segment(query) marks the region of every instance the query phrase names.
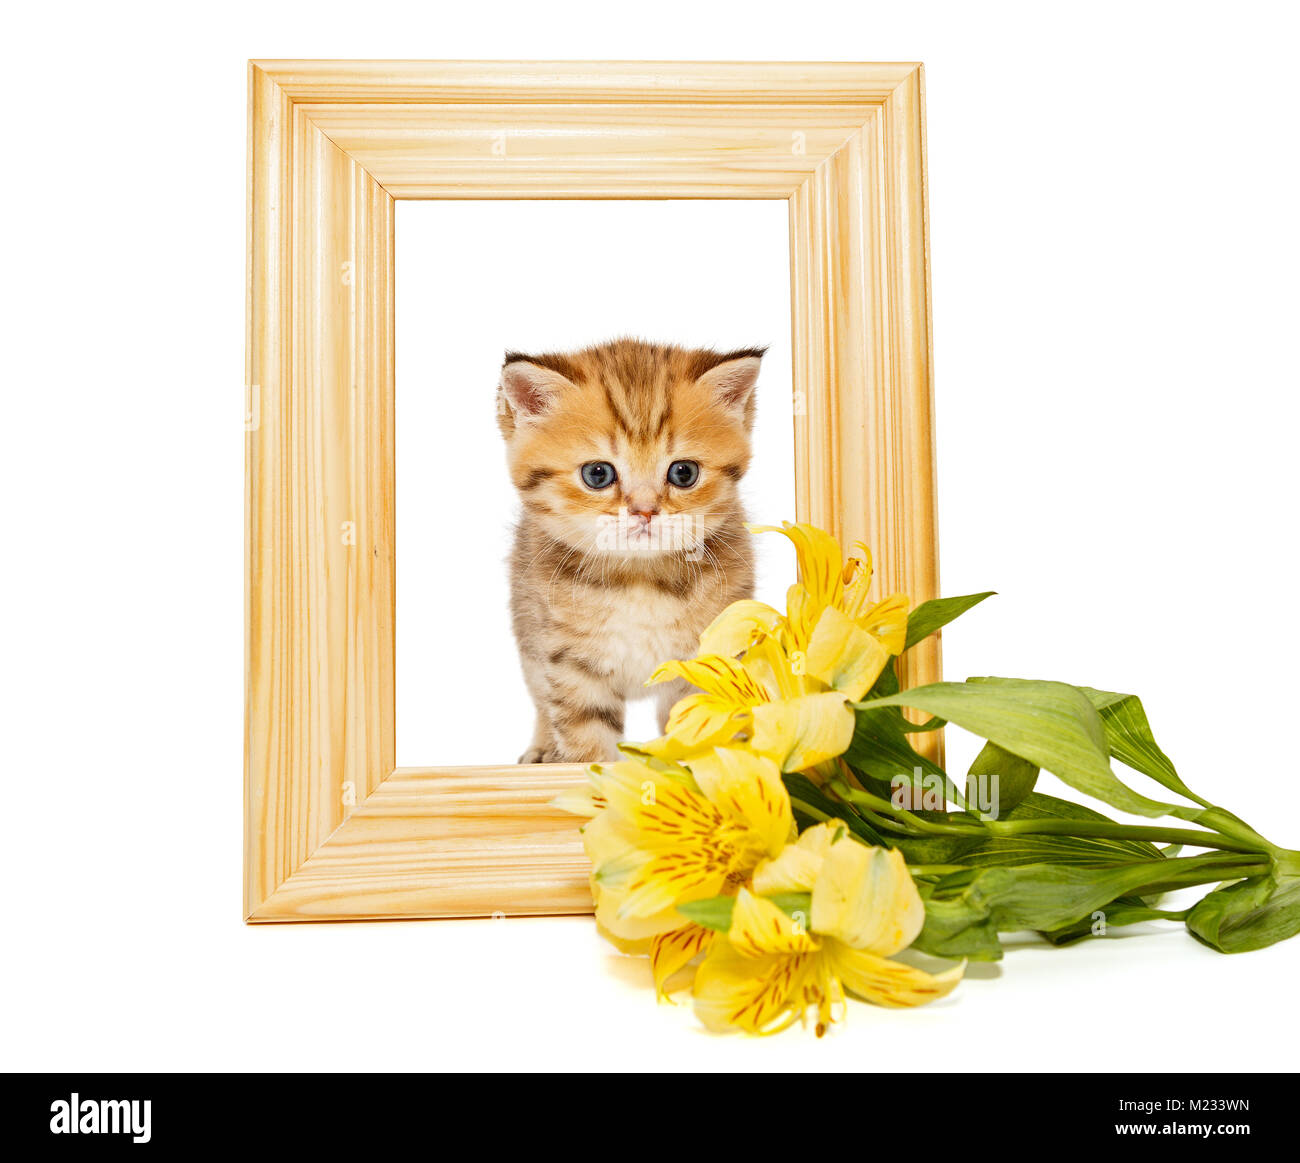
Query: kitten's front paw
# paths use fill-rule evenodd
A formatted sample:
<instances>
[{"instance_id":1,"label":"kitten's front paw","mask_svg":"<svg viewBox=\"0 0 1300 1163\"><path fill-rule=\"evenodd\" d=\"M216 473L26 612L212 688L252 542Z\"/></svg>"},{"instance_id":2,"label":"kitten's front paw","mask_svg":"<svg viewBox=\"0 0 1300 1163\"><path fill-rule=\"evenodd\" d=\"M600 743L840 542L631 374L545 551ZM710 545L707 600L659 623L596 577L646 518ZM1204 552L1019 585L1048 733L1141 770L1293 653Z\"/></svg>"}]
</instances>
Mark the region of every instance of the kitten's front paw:
<instances>
[{"instance_id":1,"label":"kitten's front paw","mask_svg":"<svg viewBox=\"0 0 1300 1163\"><path fill-rule=\"evenodd\" d=\"M547 756L547 751L540 747L534 746L525 751L518 759L517 763L521 765L530 764L538 764L552 761Z\"/></svg>"}]
</instances>

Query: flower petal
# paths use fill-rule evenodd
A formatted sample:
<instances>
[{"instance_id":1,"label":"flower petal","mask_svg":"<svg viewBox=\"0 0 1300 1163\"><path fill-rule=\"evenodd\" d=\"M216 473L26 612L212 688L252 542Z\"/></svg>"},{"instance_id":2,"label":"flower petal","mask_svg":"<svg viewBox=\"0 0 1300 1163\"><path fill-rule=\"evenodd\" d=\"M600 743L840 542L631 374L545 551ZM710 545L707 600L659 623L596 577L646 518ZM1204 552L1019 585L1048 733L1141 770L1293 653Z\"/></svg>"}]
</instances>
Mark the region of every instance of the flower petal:
<instances>
[{"instance_id":1,"label":"flower petal","mask_svg":"<svg viewBox=\"0 0 1300 1163\"><path fill-rule=\"evenodd\" d=\"M868 609L858 620L859 624L881 644L890 655L901 655L906 643L909 600L905 594L894 594Z\"/></svg>"},{"instance_id":2,"label":"flower petal","mask_svg":"<svg viewBox=\"0 0 1300 1163\"><path fill-rule=\"evenodd\" d=\"M803 696L754 708L750 750L773 759L785 772L806 770L827 759L843 754L851 742L855 725L855 718L842 693L833 691Z\"/></svg>"},{"instance_id":3,"label":"flower petal","mask_svg":"<svg viewBox=\"0 0 1300 1163\"><path fill-rule=\"evenodd\" d=\"M768 697L766 692L741 664L732 659L716 655L703 655L691 660L670 660L658 666L647 681L648 685L680 677L702 691L719 699L729 701L741 708L763 701Z\"/></svg>"},{"instance_id":4,"label":"flower petal","mask_svg":"<svg viewBox=\"0 0 1300 1163\"><path fill-rule=\"evenodd\" d=\"M636 758L594 768L592 778L607 805L582 828L582 841L593 866L592 880L600 895L600 919L613 933L631 939L682 926L680 917L664 927L657 918L682 902L718 895L746 881L762 857L775 854L796 832L788 795L775 763L742 750L720 749L690 760L697 773L684 767ZM631 922L655 919L649 932Z\"/></svg>"},{"instance_id":5,"label":"flower petal","mask_svg":"<svg viewBox=\"0 0 1300 1163\"><path fill-rule=\"evenodd\" d=\"M851 701L859 701L872 686L889 661L889 652L881 642L842 611L829 607L821 615L811 636L805 656L805 671L807 675L842 693ZM906 624L906 613L904 609L904 635Z\"/></svg>"},{"instance_id":6,"label":"flower petal","mask_svg":"<svg viewBox=\"0 0 1300 1163\"><path fill-rule=\"evenodd\" d=\"M808 917L792 917L768 899L755 895L742 887L738 892L727 937L733 948L743 956L755 958L770 954L788 954L813 952L818 949L818 943L808 931Z\"/></svg>"},{"instance_id":7,"label":"flower petal","mask_svg":"<svg viewBox=\"0 0 1300 1163\"><path fill-rule=\"evenodd\" d=\"M731 824L753 834L765 855L777 855L794 834L795 828L789 795L781 778L780 770L772 760L745 750L733 748L718 748L710 753L689 760L690 768L702 791L712 804L727 817Z\"/></svg>"},{"instance_id":8,"label":"flower petal","mask_svg":"<svg viewBox=\"0 0 1300 1163\"><path fill-rule=\"evenodd\" d=\"M794 698L809 692L809 687L802 675L802 653L797 651L792 658L783 642L773 635L766 635L759 638L745 653L744 666L755 682L765 690L767 697L764 701Z\"/></svg>"},{"instance_id":9,"label":"flower petal","mask_svg":"<svg viewBox=\"0 0 1300 1163\"><path fill-rule=\"evenodd\" d=\"M814 627L823 608L816 606L806 587L796 582L787 589L787 647L792 652L806 652Z\"/></svg>"},{"instance_id":10,"label":"flower petal","mask_svg":"<svg viewBox=\"0 0 1300 1163\"><path fill-rule=\"evenodd\" d=\"M647 935L620 927L619 922L633 917L648 918L672 908L679 901L719 894L735 871L738 846L723 839L729 820L698 788L688 771L689 786L680 778L637 761L627 761L601 769L601 789L609 806L582 829L583 844L592 863L594 883L609 894L615 914L603 923L622 936Z\"/></svg>"},{"instance_id":11,"label":"flower petal","mask_svg":"<svg viewBox=\"0 0 1300 1163\"><path fill-rule=\"evenodd\" d=\"M685 696L672 707L665 729L667 737L679 743L681 757L711 746L731 742L738 733L747 728L750 719L745 709L731 702L706 693Z\"/></svg>"},{"instance_id":12,"label":"flower petal","mask_svg":"<svg viewBox=\"0 0 1300 1163\"><path fill-rule=\"evenodd\" d=\"M714 931L693 923L688 923L682 927L657 935L650 943L650 955L653 975L657 995L661 998L666 996L664 987L673 974L687 965L699 954L707 951L715 936Z\"/></svg>"},{"instance_id":13,"label":"flower petal","mask_svg":"<svg viewBox=\"0 0 1300 1163\"><path fill-rule=\"evenodd\" d=\"M963 977L965 961L941 974L935 974L862 950L852 949L831 941L827 952L832 974L839 978L845 988L865 1000L887 1007L908 1007L926 1004L950 993Z\"/></svg>"},{"instance_id":14,"label":"flower petal","mask_svg":"<svg viewBox=\"0 0 1300 1163\"><path fill-rule=\"evenodd\" d=\"M863 542L854 542L853 548L859 552L861 556L850 556L846 562L844 574L844 594L842 607L851 617L858 618L869 605L868 592L872 584L874 568L872 555L868 546Z\"/></svg>"},{"instance_id":15,"label":"flower petal","mask_svg":"<svg viewBox=\"0 0 1300 1163\"><path fill-rule=\"evenodd\" d=\"M762 862L755 870L752 880L753 891L758 895L769 896L781 893L810 892L816 881L826 855L831 845L844 831L844 825L836 820L807 828L794 843L786 846L775 858Z\"/></svg>"},{"instance_id":16,"label":"flower petal","mask_svg":"<svg viewBox=\"0 0 1300 1163\"><path fill-rule=\"evenodd\" d=\"M597 790L592 782L588 781L576 787L566 789L552 799L550 806L580 816L591 818L599 814L606 805L604 798Z\"/></svg>"},{"instance_id":17,"label":"flower petal","mask_svg":"<svg viewBox=\"0 0 1300 1163\"><path fill-rule=\"evenodd\" d=\"M637 956L647 956L651 951L655 937L626 938L608 929L601 921L597 919L596 926L599 935L612 944L623 954Z\"/></svg>"},{"instance_id":18,"label":"flower petal","mask_svg":"<svg viewBox=\"0 0 1300 1163\"><path fill-rule=\"evenodd\" d=\"M620 744L620 749L626 753L642 758L678 763L700 752L704 746L712 744L700 745L689 744L668 734L650 741L636 744L624 743Z\"/></svg>"},{"instance_id":19,"label":"flower petal","mask_svg":"<svg viewBox=\"0 0 1300 1163\"><path fill-rule=\"evenodd\" d=\"M694 1008L697 1016L710 1030L723 1031L737 1027L753 1033L771 1033L790 1025L803 1010L802 995L803 982L815 958L814 954L775 955L753 958L742 956L725 940L716 940L697 971L693 989Z\"/></svg>"},{"instance_id":20,"label":"flower petal","mask_svg":"<svg viewBox=\"0 0 1300 1163\"><path fill-rule=\"evenodd\" d=\"M843 565L840 545L830 534L810 524L784 522L781 528L773 526L749 526L751 532L769 531L782 533L795 545L801 579L817 612L831 605L839 605L843 592Z\"/></svg>"},{"instance_id":21,"label":"flower petal","mask_svg":"<svg viewBox=\"0 0 1300 1163\"><path fill-rule=\"evenodd\" d=\"M644 953L649 951L648 941L658 935L682 927L684 917L673 907L643 916L625 914L622 910L625 894L596 885L593 889L596 923L603 934L607 934L622 951Z\"/></svg>"},{"instance_id":22,"label":"flower petal","mask_svg":"<svg viewBox=\"0 0 1300 1163\"><path fill-rule=\"evenodd\" d=\"M637 846L636 828L633 822L618 813L606 810L590 820L582 827L580 833L586 854L593 867L593 872L597 875L606 868L605 881L613 883L613 866L621 860L629 850Z\"/></svg>"},{"instance_id":23,"label":"flower petal","mask_svg":"<svg viewBox=\"0 0 1300 1163\"><path fill-rule=\"evenodd\" d=\"M699 655L715 655L732 658L749 647L759 634L770 633L784 622L783 615L766 603L748 598L731 603L704 631L699 638Z\"/></svg>"},{"instance_id":24,"label":"flower petal","mask_svg":"<svg viewBox=\"0 0 1300 1163\"><path fill-rule=\"evenodd\" d=\"M617 916L621 921L633 918L652 918L675 907L677 903L720 895L727 886L729 868L725 855L708 850L675 850L655 853L628 877L620 877L616 883L621 892L617 907ZM610 930L621 931L620 926L608 922ZM604 888L608 882L602 878L600 884ZM635 860L637 854L630 854L628 859Z\"/></svg>"},{"instance_id":25,"label":"flower petal","mask_svg":"<svg viewBox=\"0 0 1300 1163\"><path fill-rule=\"evenodd\" d=\"M599 822L609 820L609 826L623 829L636 844L652 851L670 847L697 845L708 841L722 823L722 817L685 769L681 769L689 779L689 784L669 772L657 770L640 761L626 761L603 768L598 788L608 804L605 812L584 829L584 836Z\"/></svg>"},{"instance_id":26,"label":"flower petal","mask_svg":"<svg viewBox=\"0 0 1300 1163\"><path fill-rule=\"evenodd\" d=\"M701 693L687 696L676 703L670 713L665 733L690 749L728 741L748 725L748 712L751 707L768 699L767 691L742 665L731 659L709 654L693 660L671 660L659 666L652 674L647 683L657 683L680 677L699 688Z\"/></svg>"},{"instance_id":27,"label":"flower petal","mask_svg":"<svg viewBox=\"0 0 1300 1163\"><path fill-rule=\"evenodd\" d=\"M850 947L886 957L910 945L924 924L925 908L900 850L868 847L847 836L830 846L812 892L811 927L817 934L833 937Z\"/></svg>"}]
</instances>

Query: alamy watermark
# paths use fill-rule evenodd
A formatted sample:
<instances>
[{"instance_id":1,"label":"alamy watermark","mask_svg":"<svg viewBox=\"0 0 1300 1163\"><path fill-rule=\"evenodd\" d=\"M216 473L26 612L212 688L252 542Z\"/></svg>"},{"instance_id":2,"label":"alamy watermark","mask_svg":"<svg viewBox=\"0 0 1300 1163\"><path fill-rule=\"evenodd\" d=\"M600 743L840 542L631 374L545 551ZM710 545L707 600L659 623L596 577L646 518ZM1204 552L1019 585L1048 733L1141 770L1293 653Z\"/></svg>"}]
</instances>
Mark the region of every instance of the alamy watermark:
<instances>
[{"instance_id":1,"label":"alamy watermark","mask_svg":"<svg viewBox=\"0 0 1300 1163\"><path fill-rule=\"evenodd\" d=\"M51 1134L97 1134L130 1135L133 1143L148 1143L151 1138L151 1099L102 1099L82 1098L74 1091L68 1098L55 1100L50 1106L51 1117L49 1126Z\"/></svg>"},{"instance_id":2,"label":"alamy watermark","mask_svg":"<svg viewBox=\"0 0 1300 1163\"><path fill-rule=\"evenodd\" d=\"M928 772L917 765L910 774L900 773L890 778L891 804L902 810L918 810L943 811L947 809L948 793L948 782L940 772ZM968 778L965 794L966 806L969 811L977 812L986 819L996 820L999 815L999 776L995 773L973 773Z\"/></svg>"}]
</instances>

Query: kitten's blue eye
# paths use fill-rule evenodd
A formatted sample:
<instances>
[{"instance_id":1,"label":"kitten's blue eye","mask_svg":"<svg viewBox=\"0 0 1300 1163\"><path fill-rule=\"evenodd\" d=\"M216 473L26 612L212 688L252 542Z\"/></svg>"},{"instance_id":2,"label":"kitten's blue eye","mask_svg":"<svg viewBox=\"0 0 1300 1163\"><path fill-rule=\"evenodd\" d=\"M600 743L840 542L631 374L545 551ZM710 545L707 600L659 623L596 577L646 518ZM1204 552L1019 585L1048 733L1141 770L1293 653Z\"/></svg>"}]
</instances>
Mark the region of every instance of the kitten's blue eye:
<instances>
[{"instance_id":1,"label":"kitten's blue eye","mask_svg":"<svg viewBox=\"0 0 1300 1163\"><path fill-rule=\"evenodd\" d=\"M680 488L690 488L699 480L700 467L697 462L686 460L672 462L669 468L667 478L669 483Z\"/></svg>"},{"instance_id":2,"label":"kitten's blue eye","mask_svg":"<svg viewBox=\"0 0 1300 1163\"><path fill-rule=\"evenodd\" d=\"M598 490L607 488L618 478L614 466L607 462L589 462L581 467L581 478L588 487Z\"/></svg>"}]
</instances>

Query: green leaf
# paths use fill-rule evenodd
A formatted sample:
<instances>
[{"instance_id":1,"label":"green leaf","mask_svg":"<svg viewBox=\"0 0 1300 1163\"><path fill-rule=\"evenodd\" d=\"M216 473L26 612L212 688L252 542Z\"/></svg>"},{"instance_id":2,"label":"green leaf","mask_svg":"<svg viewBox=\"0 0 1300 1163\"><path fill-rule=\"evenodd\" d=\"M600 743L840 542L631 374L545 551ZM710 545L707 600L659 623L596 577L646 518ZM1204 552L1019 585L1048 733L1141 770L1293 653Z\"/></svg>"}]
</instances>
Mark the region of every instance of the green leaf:
<instances>
[{"instance_id":1,"label":"green leaf","mask_svg":"<svg viewBox=\"0 0 1300 1163\"><path fill-rule=\"evenodd\" d=\"M1075 789L1119 809L1143 816L1160 816L1176 810L1176 806L1149 799L1126 787L1110 769L1108 745L1100 717L1085 693L1065 683L1001 678L973 678L964 683L941 683L910 689L856 706L867 712L881 706L911 706L945 718L1039 767L1052 772Z\"/></svg>"},{"instance_id":2,"label":"green leaf","mask_svg":"<svg viewBox=\"0 0 1300 1163\"><path fill-rule=\"evenodd\" d=\"M1155 845L1142 840L1056 835L1021 834L1013 836L991 838L966 851L959 862L973 867L1004 866L1044 863L1074 864L1084 867L1103 868L1162 858L1162 853ZM1113 823L1107 816L1081 805L1042 793L1031 793L1004 818L1010 820L1061 819Z\"/></svg>"},{"instance_id":3,"label":"green leaf","mask_svg":"<svg viewBox=\"0 0 1300 1163\"><path fill-rule=\"evenodd\" d=\"M1246 952L1266 947L1300 933L1300 876L1282 876L1278 878L1271 875L1249 878L1219 888L1208 894L1189 911L1186 922L1188 930L1201 942L1224 953Z\"/></svg>"},{"instance_id":4,"label":"green leaf","mask_svg":"<svg viewBox=\"0 0 1300 1163\"><path fill-rule=\"evenodd\" d=\"M1079 687L1096 708L1102 721L1110 754L1133 769L1152 778L1162 785L1198 804L1199 808L1181 806L1171 807L1170 814L1250 843L1257 843L1261 850L1272 850L1272 845L1241 819L1225 809L1213 805L1192 791L1182 780L1168 757L1155 741L1144 709L1138 696Z\"/></svg>"},{"instance_id":5,"label":"green leaf","mask_svg":"<svg viewBox=\"0 0 1300 1163\"><path fill-rule=\"evenodd\" d=\"M896 670L896 660L891 657L873 686L865 697L866 701L897 694L901 689ZM888 714L903 734L930 732L942 728L946 723L935 715L922 724L909 722L899 707L881 708L881 714Z\"/></svg>"},{"instance_id":6,"label":"green leaf","mask_svg":"<svg viewBox=\"0 0 1300 1163\"><path fill-rule=\"evenodd\" d=\"M1151 907L1140 898L1121 898L1106 906L1099 919L1090 915L1073 924L1039 934L1054 945L1063 946L1091 936L1104 936L1111 929L1154 920L1183 920L1184 913L1167 911Z\"/></svg>"},{"instance_id":7,"label":"green leaf","mask_svg":"<svg viewBox=\"0 0 1300 1163\"><path fill-rule=\"evenodd\" d=\"M909 613L905 650L910 648L995 593L995 590L981 593L926 601Z\"/></svg>"},{"instance_id":8,"label":"green leaf","mask_svg":"<svg viewBox=\"0 0 1300 1163\"><path fill-rule=\"evenodd\" d=\"M1092 702L1102 721L1110 755L1135 770L1150 777L1169 789L1194 801L1199 799L1182 781L1171 761L1155 740L1142 703L1137 696L1097 690L1089 687L1078 687Z\"/></svg>"},{"instance_id":9,"label":"green leaf","mask_svg":"<svg viewBox=\"0 0 1300 1163\"><path fill-rule=\"evenodd\" d=\"M973 867L994 866L1012 866L1043 863L1066 864L1097 868L1112 867L1133 863L1133 854L1118 849L1116 840L1048 835L1023 835L1011 837L998 837L985 842L963 854L959 863Z\"/></svg>"},{"instance_id":10,"label":"green leaf","mask_svg":"<svg viewBox=\"0 0 1300 1163\"><path fill-rule=\"evenodd\" d=\"M716 931L725 932L730 928L736 898L732 896L718 896L710 898L677 904L677 911L688 919L702 926ZM765 897L791 916L801 912L807 917L811 908L811 893L784 893Z\"/></svg>"},{"instance_id":11,"label":"green leaf","mask_svg":"<svg viewBox=\"0 0 1300 1163\"><path fill-rule=\"evenodd\" d=\"M909 865L943 865L964 863L963 854L981 846L985 842L982 837L932 834L917 836L888 834L886 836L889 846L898 848L903 854ZM958 820L976 821L976 817L967 813L946 813L927 811L915 811L910 813L918 818L942 822Z\"/></svg>"},{"instance_id":12,"label":"green leaf","mask_svg":"<svg viewBox=\"0 0 1300 1163\"><path fill-rule=\"evenodd\" d=\"M1037 791L1031 793L1004 818L1012 820L1043 819L1068 819L1092 822L1115 823L1110 817L1087 806ZM1162 855L1169 856L1177 853L1163 853L1152 843L1144 840L1105 838L1088 838L1090 842L1105 844L1117 852L1126 854L1135 859L1152 859Z\"/></svg>"},{"instance_id":13,"label":"green leaf","mask_svg":"<svg viewBox=\"0 0 1300 1163\"><path fill-rule=\"evenodd\" d=\"M1120 898L1131 896L1147 886L1166 883L1172 876L1191 874L1213 867L1214 858L1198 857L1170 861L1162 858L1110 868L1087 868L1073 865L1033 864L1011 867L999 866L967 870L938 880L926 901L926 922L914 947L937 956L993 960L1001 958L1000 932L1033 930L1050 931L1073 925Z\"/></svg>"},{"instance_id":14,"label":"green leaf","mask_svg":"<svg viewBox=\"0 0 1300 1163\"><path fill-rule=\"evenodd\" d=\"M896 669L896 659L891 657L886 664L867 696L868 699L882 697L898 693L901 688Z\"/></svg>"},{"instance_id":15,"label":"green leaf","mask_svg":"<svg viewBox=\"0 0 1300 1163\"><path fill-rule=\"evenodd\" d=\"M967 771L966 806L976 808L993 819L1008 814L1033 790L1040 768L991 742L986 743Z\"/></svg>"},{"instance_id":16,"label":"green leaf","mask_svg":"<svg viewBox=\"0 0 1300 1163\"><path fill-rule=\"evenodd\" d=\"M888 787L895 776L905 776L910 782L918 769L924 775L934 775L946 781L946 774L942 768L915 750L907 739L906 723L897 707L883 706L878 704L872 709L857 709L855 731L844 758L858 772Z\"/></svg>"}]
</instances>

